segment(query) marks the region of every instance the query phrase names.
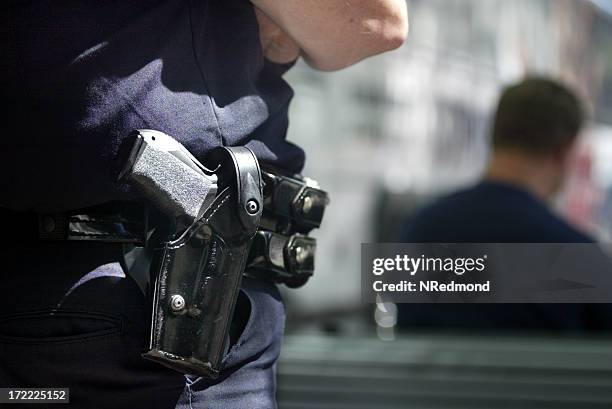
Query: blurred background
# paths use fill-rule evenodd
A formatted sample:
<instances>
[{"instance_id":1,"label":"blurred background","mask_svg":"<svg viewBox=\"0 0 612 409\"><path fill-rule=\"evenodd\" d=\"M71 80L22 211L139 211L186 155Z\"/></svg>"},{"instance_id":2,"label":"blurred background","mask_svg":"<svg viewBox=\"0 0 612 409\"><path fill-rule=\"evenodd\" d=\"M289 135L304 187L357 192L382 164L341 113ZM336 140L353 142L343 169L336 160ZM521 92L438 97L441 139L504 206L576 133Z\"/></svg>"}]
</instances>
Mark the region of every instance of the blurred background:
<instances>
[{"instance_id":1,"label":"blurred background","mask_svg":"<svg viewBox=\"0 0 612 409\"><path fill-rule=\"evenodd\" d=\"M612 340L608 334L472 333L396 331L393 305L367 305L360 302L360 243L397 241L401 226L418 207L438 196L475 182L482 174L488 161L490 120L502 87L529 74L546 74L572 85L589 105L589 121L580 138L570 177L556 204L557 210L573 223L603 241L612 241L612 0L409 0L410 32L407 42L398 50L335 73L318 73L300 62L286 77L297 92L291 108L289 139L305 148L308 159L304 174L317 180L332 196L322 229L315 233L318 243L316 275L300 291L284 291L288 312L287 336L279 368L279 405L281 409L306 408L554 408L612 408Z\"/></svg>"}]
</instances>

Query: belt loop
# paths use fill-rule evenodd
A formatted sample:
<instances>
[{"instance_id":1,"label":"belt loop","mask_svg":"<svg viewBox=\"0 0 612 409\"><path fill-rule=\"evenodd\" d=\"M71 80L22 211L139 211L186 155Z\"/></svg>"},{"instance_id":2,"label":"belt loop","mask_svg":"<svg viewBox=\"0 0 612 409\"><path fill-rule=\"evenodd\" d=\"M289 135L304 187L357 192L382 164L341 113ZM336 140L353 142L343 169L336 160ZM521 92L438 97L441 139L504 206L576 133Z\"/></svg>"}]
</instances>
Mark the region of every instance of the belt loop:
<instances>
[{"instance_id":1,"label":"belt loop","mask_svg":"<svg viewBox=\"0 0 612 409\"><path fill-rule=\"evenodd\" d=\"M42 240L65 240L67 237L67 231L68 223L66 214L62 213L53 213L49 214L38 214L38 238Z\"/></svg>"}]
</instances>

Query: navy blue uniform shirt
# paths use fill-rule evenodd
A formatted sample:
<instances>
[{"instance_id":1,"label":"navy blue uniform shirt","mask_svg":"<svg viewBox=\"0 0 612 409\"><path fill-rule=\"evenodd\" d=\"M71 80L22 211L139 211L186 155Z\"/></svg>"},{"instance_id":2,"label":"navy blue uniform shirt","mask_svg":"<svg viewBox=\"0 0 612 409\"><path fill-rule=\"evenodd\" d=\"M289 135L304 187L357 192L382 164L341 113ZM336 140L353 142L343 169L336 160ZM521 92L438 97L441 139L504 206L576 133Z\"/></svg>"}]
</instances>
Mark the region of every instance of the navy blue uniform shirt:
<instances>
[{"instance_id":1,"label":"navy blue uniform shirt","mask_svg":"<svg viewBox=\"0 0 612 409\"><path fill-rule=\"evenodd\" d=\"M446 196L425 207L407 224L403 234L403 241L416 242L465 243L588 243L594 241L551 212L545 204L523 188L510 184L485 181L474 186Z\"/></svg>"},{"instance_id":2,"label":"navy blue uniform shirt","mask_svg":"<svg viewBox=\"0 0 612 409\"><path fill-rule=\"evenodd\" d=\"M127 186L119 186L112 180L118 166L116 158L121 143L131 130L138 128L156 129L171 134L199 158L212 148L221 145L246 145L254 150L259 159L292 172L300 171L305 160L302 150L286 141L287 111L293 91L280 77L288 67L271 64L263 59L253 5L247 0L228 0L52 1L12 1L2 19L2 31L8 46L3 54L2 95L5 103L4 132L0 139L2 157L0 168L0 206L21 210L64 210L134 196Z\"/></svg>"}]
</instances>

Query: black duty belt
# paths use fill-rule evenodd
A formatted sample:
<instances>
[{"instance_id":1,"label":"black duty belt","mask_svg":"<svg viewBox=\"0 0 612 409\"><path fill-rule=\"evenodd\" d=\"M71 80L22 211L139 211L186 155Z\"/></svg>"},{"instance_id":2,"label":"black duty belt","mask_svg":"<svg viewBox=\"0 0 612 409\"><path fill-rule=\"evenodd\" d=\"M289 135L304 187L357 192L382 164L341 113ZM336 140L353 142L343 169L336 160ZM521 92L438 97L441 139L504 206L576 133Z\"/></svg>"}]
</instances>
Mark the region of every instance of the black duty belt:
<instances>
[{"instance_id":1,"label":"black duty belt","mask_svg":"<svg viewBox=\"0 0 612 409\"><path fill-rule=\"evenodd\" d=\"M273 281L295 287L303 285L313 273L316 247L316 240L307 234L320 226L325 208L329 201L327 193L323 191L310 179L286 175L271 171L262 171L264 186L264 209L259 229L254 239L248 259L245 275L255 278ZM138 247L144 247L152 233L157 213L144 202L112 202L67 212L47 213L19 212L2 209L0 213L0 221L13 235L14 242L59 241L82 241L131 244Z\"/></svg>"}]
</instances>

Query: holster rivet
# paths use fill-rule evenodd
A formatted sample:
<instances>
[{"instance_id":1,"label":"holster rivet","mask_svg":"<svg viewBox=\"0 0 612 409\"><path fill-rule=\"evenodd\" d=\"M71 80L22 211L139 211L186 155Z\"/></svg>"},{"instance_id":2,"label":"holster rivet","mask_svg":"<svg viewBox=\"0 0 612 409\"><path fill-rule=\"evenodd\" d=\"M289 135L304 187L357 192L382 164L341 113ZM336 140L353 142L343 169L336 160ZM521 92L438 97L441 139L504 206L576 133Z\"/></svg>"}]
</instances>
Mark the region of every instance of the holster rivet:
<instances>
[{"instance_id":1,"label":"holster rivet","mask_svg":"<svg viewBox=\"0 0 612 409\"><path fill-rule=\"evenodd\" d=\"M170 307L173 312L178 312L176 313L183 311L185 307L185 299L180 295L172 295L170 299Z\"/></svg>"},{"instance_id":2,"label":"holster rivet","mask_svg":"<svg viewBox=\"0 0 612 409\"><path fill-rule=\"evenodd\" d=\"M257 213L259 209L259 205L257 201L253 199L251 199L247 201L246 205L246 209L248 213L252 215Z\"/></svg>"}]
</instances>

